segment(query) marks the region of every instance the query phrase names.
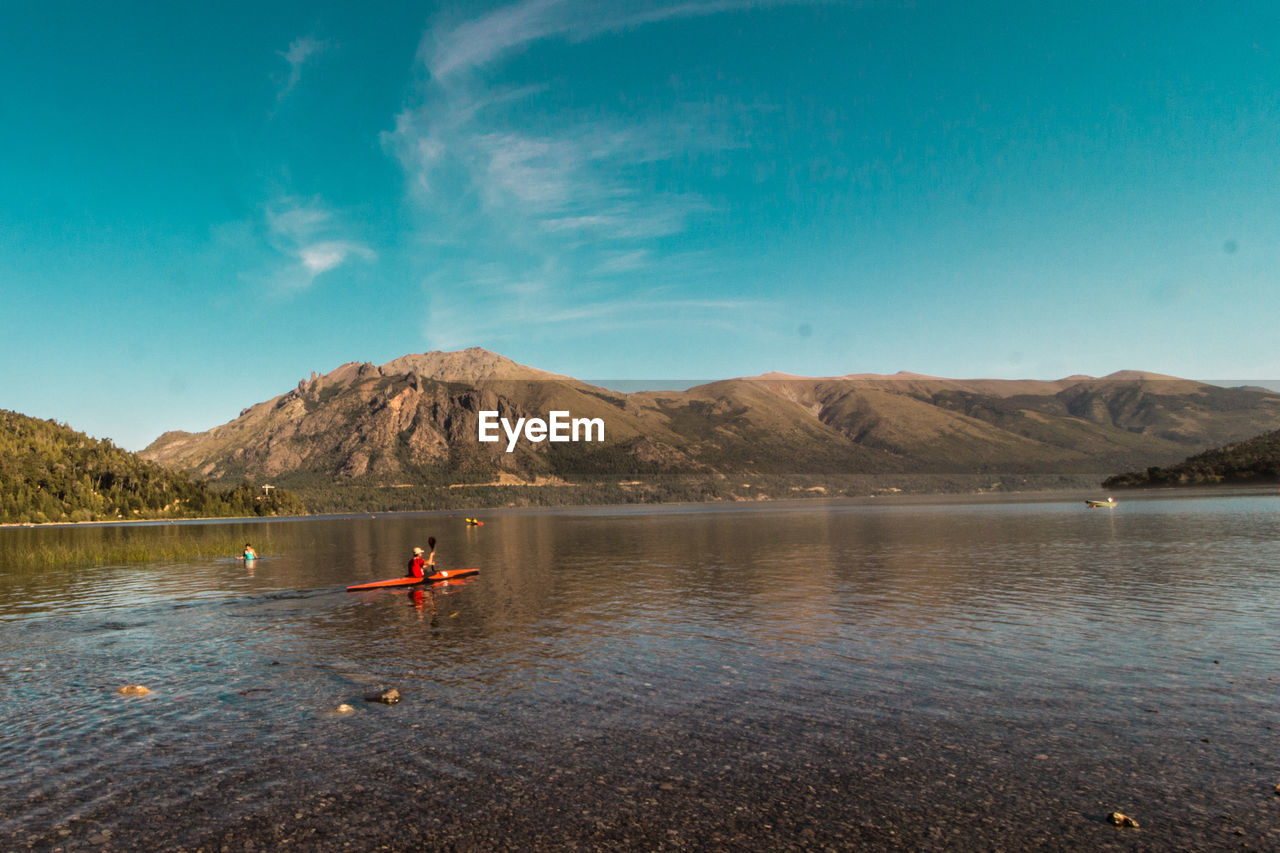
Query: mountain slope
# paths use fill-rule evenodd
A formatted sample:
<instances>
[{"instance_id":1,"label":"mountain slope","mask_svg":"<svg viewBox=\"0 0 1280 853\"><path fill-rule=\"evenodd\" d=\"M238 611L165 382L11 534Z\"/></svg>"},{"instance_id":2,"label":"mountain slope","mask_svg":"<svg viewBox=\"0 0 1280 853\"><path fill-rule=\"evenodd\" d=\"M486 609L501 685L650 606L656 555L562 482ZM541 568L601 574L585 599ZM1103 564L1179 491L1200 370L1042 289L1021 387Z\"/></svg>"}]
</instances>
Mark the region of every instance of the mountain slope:
<instances>
[{"instance_id":1,"label":"mountain slope","mask_svg":"<svg viewBox=\"0 0 1280 853\"><path fill-rule=\"evenodd\" d=\"M610 439L625 441L650 432L639 413L627 407L626 397L515 363L481 349L458 353L435 353L399 358L380 367L369 364L347 364L326 375L304 380L292 391L244 410L236 420L201 434L167 432L142 452L146 458L218 481L246 476L269 477L300 473L343 479L363 478L381 482L439 482L491 477L502 471L544 475L550 473L544 446L534 449L522 444L515 453L504 453L505 441L485 445L477 442L479 411L496 411L506 418L545 416L552 409L571 411L575 417L608 417ZM661 428L654 430L659 439L670 437ZM436 376L422 371L440 370Z\"/></svg>"},{"instance_id":2,"label":"mountain slope","mask_svg":"<svg viewBox=\"0 0 1280 853\"><path fill-rule=\"evenodd\" d=\"M1152 466L1144 470L1114 475L1103 482L1105 488L1214 485L1223 484L1245 485L1280 483L1280 429L1247 440L1212 449L1190 457L1176 464L1164 467Z\"/></svg>"},{"instance_id":3,"label":"mountain slope","mask_svg":"<svg viewBox=\"0 0 1280 853\"><path fill-rule=\"evenodd\" d=\"M1261 389L1226 389L1154 374L1125 372L1098 379L1078 375L1058 380L958 380L909 374L808 378L776 374L710 383L680 392L619 393L516 363L483 349L404 356L381 366L350 363L246 410L236 420L200 434L167 433L142 452L147 459L212 480L269 479L293 486L446 487L462 484L669 482L680 478L703 482L693 494L730 495L725 483L782 482L791 490L828 488L835 478L978 477L985 481L1011 476L1101 478L1107 471L1173 462L1205 447L1253 436L1280 423L1280 396ZM519 439L509 454L505 437L491 444L478 441L480 411L491 411L508 420L546 418L553 409L605 424L605 442L552 443Z\"/></svg>"},{"instance_id":4,"label":"mountain slope","mask_svg":"<svg viewBox=\"0 0 1280 853\"><path fill-rule=\"evenodd\" d=\"M302 508L290 495L277 493L264 500L254 489L217 490L123 450L108 441L96 440L59 423L0 410L0 523L83 521L123 518L173 518L302 512Z\"/></svg>"}]
</instances>

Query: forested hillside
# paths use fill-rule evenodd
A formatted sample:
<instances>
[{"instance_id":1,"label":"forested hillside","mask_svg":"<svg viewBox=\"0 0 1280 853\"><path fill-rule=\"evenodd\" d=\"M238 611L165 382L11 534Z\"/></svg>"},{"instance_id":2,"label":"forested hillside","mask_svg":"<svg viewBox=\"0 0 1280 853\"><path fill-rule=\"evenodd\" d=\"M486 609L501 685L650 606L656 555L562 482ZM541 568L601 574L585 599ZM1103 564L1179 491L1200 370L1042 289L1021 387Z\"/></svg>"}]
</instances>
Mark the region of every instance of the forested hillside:
<instances>
[{"instance_id":1,"label":"forested hillside","mask_svg":"<svg viewBox=\"0 0 1280 853\"><path fill-rule=\"evenodd\" d=\"M298 514L304 509L293 495L275 490L268 496L246 483L230 488L218 489L162 467L123 450L108 441L95 439L58 423L0 409L0 522L11 523Z\"/></svg>"},{"instance_id":2,"label":"forested hillside","mask_svg":"<svg viewBox=\"0 0 1280 853\"><path fill-rule=\"evenodd\" d=\"M1280 429L1259 436L1194 455L1179 463L1164 467L1150 467L1143 471L1128 472L1110 477L1102 483L1106 488L1211 485L1220 484L1242 485L1280 482Z\"/></svg>"}]
</instances>

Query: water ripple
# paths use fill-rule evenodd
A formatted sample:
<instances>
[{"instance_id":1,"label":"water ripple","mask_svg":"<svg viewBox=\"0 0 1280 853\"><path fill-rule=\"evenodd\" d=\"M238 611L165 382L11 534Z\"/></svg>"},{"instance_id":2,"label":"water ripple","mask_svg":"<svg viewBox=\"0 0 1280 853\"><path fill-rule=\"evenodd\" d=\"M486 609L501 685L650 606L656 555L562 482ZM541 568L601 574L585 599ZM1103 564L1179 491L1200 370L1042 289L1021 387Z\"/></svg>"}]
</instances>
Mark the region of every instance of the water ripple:
<instances>
[{"instance_id":1,"label":"water ripple","mask_svg":"<svg viewBox=\"0 0 1280 853\"><path fill-rule=\"evenodd\" d=\"M386 804L424 783L526 796L525 784L555 792L579 778L603 779L616 813L645 785L721 791L763 808L768 796L760 780L782 775L806 787L860 767L868 777L927 762L941 774L1031 787L1048 772L1087 788L1101 778L1122 784L1132 760L1209 812L1230 782L1272 753L1245 745L1278 720L1273 705L1280 653L1263 641L1280 615L1279 545L1265 503L1253 501L1129 503L1104 517L1063 504L902 507L835 506L798 510L513 514L496 518L479 535L441 539L456 564L482 567L476 582L451 588L347 594L344 584L394 572L405 546L422 538L423 519L315 521L274 533L275 559L249 570L231 561L0 576L0 679L8 704L0 728L0 763L14 771L0 783L0 840L6 848L86 844L90 826L125 835L159 819L169 845L193 847L235 831L260 802L289 802L288 814L316 811L307 786L333 801L344 785ZM364 695L393 685L404 695L397 707L364 701ZM149 696L121 695L125 684L146 684Z\"/></svg>"}]
</instances>

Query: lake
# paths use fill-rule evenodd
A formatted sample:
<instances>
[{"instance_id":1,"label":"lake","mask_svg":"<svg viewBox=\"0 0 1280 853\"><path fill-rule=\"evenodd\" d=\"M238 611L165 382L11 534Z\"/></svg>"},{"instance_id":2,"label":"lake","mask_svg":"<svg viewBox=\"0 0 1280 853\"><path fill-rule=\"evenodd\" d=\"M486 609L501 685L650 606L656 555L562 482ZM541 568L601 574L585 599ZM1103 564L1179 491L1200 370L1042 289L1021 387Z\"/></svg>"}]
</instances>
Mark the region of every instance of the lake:
<instances>
[{"instance_id":1,"label":"lake","mask_svg":"<svg viewBox=\"0 0 1280 853\"><path fill-rule=\"evenodd\" d=\"M206 536L251 543L263 557L252 565L227 557L70 570L0 569L0 850L428 849L877 850L1277 849L1280 845L1280 645L1280 494L1223 495L1122 495L1116 509L1087 509L1077 496L490 511L478 529L449 514L0 530L0 567L41 542L88 546ZM347 593L345 585L394 576L431 534L441 568L479 567L480 575L441 589ZM403 698L391 706L363 698L394 686ZM1136 818L1138 830L1106 823L1113 810ZM120 695L132 683L149 687L149 695Z\"/></svg>"}]
</instances>

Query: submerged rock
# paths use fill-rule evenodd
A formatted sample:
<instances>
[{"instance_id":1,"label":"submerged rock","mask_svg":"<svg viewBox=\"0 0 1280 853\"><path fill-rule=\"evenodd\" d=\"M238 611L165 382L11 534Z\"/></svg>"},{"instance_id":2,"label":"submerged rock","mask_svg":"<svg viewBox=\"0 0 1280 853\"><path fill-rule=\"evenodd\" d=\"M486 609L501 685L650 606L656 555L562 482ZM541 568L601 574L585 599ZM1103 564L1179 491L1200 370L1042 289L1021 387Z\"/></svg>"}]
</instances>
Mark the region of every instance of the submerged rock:
<instances>
[{"instance_id":1,"label":"submerged rock","mask_svg":"<svg viewBox=\"0 0 1280 853\"><path fill-rule=\"evenodd\" d=\"M350 704L342 703L335 709L337 713L342 714L347 714L353 712L354 708Z\"/></svg>"},{"instance_id":2,"label":"submerged rock","mask_svg":"<svg viewBox=\"0 0 1280 853\"><path fill-rule=\"evenodd\" d=\"M1140 824L1134 819L1128 816L1118 812L1113 812L1108 815L1108 821L1114 825L1119 827L1132 828L1139 828Z\"/></svg>"},{"instance_id":3,"label":"submerged rock","mask_svg":"<svg viewBox=\"0 0 1280 853\"><path fill-rule=\"evenodd\" d=\"M133 684L120 687L117 692L124 695L146 695L153 691L143 685Z\"/></svg>"},{"instance_id":4,"label":"submerged rock","mask_svg":"<svg viewBox=\"0 0 1280 853\"><path fill-rule=\"evenodd\" d=\"M386 704L394 704L399 702L401 698L400 692L396 688L393 688L377 693L368 694L364 696L365 701L378 702Z\"/></svg>"}]
</instances>

